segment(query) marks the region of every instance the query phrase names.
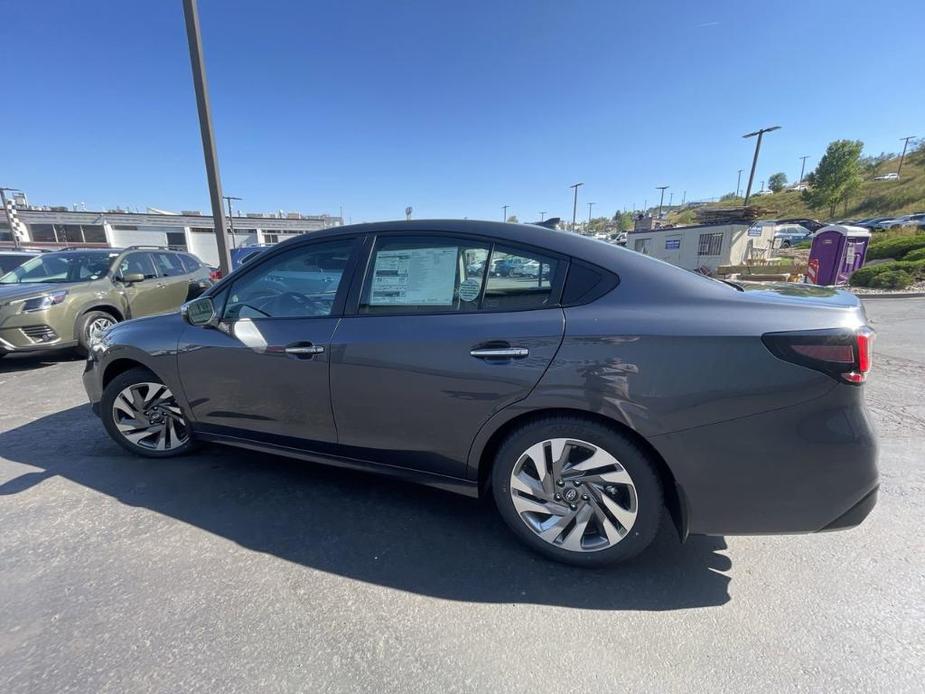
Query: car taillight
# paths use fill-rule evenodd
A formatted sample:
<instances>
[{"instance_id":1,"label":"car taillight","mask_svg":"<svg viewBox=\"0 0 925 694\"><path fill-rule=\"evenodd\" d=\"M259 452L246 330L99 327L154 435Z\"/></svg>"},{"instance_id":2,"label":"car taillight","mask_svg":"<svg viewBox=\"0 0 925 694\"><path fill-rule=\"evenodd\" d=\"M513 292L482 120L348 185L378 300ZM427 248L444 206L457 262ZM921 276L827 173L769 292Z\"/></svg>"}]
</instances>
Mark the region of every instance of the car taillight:
<instances>
[{"instance_id":1,"label":"car taillight","mask_svg":"<svg viewBox=\"0 0 925 694\"><path fill-rule=\"evenodd\" d=\"M211 281L215 282L219 281L222 277L222 273L220 269L210 270L209 277Z\"/></svg>"},{"instance_id":2,"label":"car taillight","mask_svg":"<svg viewBox=\"0 0 925 694\"><path fill-rule=\"evenodd\" d=\"M865 381L872 364L872 350L875 333L870 327L863 326L855 330L824 330L770 333L762 335L763 342L774 355L781 359L826 373L834 378L853 384L860 384Z\"/></svg>"}]
</instances>

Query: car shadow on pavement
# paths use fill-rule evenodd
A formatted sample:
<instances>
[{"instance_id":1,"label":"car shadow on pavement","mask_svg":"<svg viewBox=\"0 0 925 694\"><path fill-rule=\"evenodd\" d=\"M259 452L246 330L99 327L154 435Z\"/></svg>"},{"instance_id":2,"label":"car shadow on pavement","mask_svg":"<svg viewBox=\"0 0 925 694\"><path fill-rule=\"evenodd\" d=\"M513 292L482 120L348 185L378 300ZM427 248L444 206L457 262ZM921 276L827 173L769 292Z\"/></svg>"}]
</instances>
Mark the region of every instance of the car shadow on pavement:
<instances>
[{"instance_id":1,"label":"car shadow on pavement","mask_svg":"<svg viewBox=\"0 0 925 694\"><path fill-rule=\"evenodd\" d=\"M50 350L45 352L27 353L18 353L8 354L0 359L0 374L32 370L47 367L62 362L68 362L79 361L85 359L72 350Z\"/></svg>"},{"instance_id":2,"label":"car shadow on pavement","mask_svg":"<svg viewBox=\"0 0 925 694\"><path fill-rule=\"evenodd\" d=\"M721 605L729 601L727 572L732 562L719 551L727 547L723 537L692 537L682 545L666 516L654 545L632 562L605 569L579 569L550 562L522 547L487 503L381 477L221 446L210 446L186 457L158 460L143 459L128 454L109 439L86 405L47 416L0 434L0 457L37 468L0 485L0 496L22 494L51 476L60 476L131 505L169 516L252 549L315 569L387 587L452 600L498 603L530 603L605 610L668 610Z\"/></svg>"}]
</instances>

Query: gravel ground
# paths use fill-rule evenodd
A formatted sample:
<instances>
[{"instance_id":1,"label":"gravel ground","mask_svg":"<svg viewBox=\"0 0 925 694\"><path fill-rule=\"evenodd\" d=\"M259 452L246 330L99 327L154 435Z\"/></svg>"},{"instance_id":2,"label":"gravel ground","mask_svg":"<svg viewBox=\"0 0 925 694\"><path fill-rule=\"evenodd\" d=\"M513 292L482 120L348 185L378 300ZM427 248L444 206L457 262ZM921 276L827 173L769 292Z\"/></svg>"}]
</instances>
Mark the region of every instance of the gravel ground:
<instances>
[{"instance_id":1,"label":"gravel ground","mask_svg":"<svg viewBox=\"0 0 925 694\"><path fill-rule=\"evenodd\" d=\"M0 366L0 692L250 691L505 692L542 691L921 691L925 675L925 465L925 300L869 301L868 311L879 336L867 399L882 436L880 504L861 527L848 532L788 537L693 538L682 546L666 527L648 553L624 567L589 572L552 564L524 551L486 506L446 493L254 453L212 447L181 460L149 461L132 458L108 440L85 403L78 360L8 357Z\"/></svg>"}]
</instances>

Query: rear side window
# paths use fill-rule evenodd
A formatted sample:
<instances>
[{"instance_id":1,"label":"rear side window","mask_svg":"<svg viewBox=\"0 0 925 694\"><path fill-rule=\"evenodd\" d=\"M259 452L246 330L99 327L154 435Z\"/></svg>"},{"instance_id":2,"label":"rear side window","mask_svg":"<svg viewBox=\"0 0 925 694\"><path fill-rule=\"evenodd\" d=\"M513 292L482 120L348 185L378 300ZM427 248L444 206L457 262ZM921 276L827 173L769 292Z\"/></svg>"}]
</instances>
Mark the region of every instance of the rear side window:
<instances>
[{"instance_id":1,"label":"rear side window","mask_svg":"<svg viewBox=\"0 0 925 694\"><path fill-rule=\"evenodd\" d=\"M419 312L426 313L443 313L464 312L477 310L482 296L490 245L486 243L444 236L434 237L421 236L398 238L379 237L373 252L359 307L359 313L378 314Z\"/></svg>"},{"instance_id":2,"label":"rear side window","mask_svg":"<svg viewBox=\"0 0 925 694\"><path fill-rule=\"evenodd\" d=\"M172 277L181 275L187 272L180 260L178 254L168 253L153 253L155 260L160 275L164 277Z\"/></svg>"},{"instance_id":3,"label":"rear side window","mask_svg":"<svg viewBox=\"0 0 925 694\"><path fill-rule=\"evenodd\" d=\"M555 304L552 289L560 264L557 259L517 249L496 245L492 253L488 278L482 308L488 310L518 310L549 307Z\"/></svg>"}]
</instances>

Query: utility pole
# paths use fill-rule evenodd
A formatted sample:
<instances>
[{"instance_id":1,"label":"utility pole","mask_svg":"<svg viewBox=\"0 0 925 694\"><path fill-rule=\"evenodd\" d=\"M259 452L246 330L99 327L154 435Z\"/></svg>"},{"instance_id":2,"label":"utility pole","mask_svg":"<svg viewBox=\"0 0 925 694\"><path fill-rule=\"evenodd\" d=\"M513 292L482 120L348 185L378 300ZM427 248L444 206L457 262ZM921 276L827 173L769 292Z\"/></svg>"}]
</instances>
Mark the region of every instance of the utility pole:
<instances>
[{"instance_id":1,"label":"utility pole","mask_svg":"<svg viewBox=\"0 0 925 694\"><path fill-rule=\"evenodd\" d=\"M669 195L669 210L672 206L673 202L673 190Z\"/></svg>"},{"instance_id":2,"label":"utility pole","mask_svg":"<svg viewBox=\"0 0 925 694\"><path fill-rule=\"evenodd\" d=\"M684 192L683 190L682 201L681 205L683 206L686 202L686 189Z\"/></svg>"},{"instance_id":3,"label":"utility pole","mask_svg":"<svg viewBox=\"0 0 925 694\"><path fill-rule=\"evenodd\" d=\"M243 198L232 196L222 196L227 201L228 207L228 218L230 230L230 234L232 242L232 247L236 247L236 241L234 233L233 219L232 202L234 200L239 201Z\"/></svg>"},{"instance_id":4,"label":"utility pole","mask_svg":"<svg viewBox=\"0 0 925 694\"><path fill-rule=\"evenodd\" d=\"M660 186L655 188L661 191L660 201L658 211L657 218L661 218L662 206L663 208L664 191L670 186Z\"/></svg>"},{"instance_id":5,"label":"utility pole","mask_svg":"<svg viewBox=\"0 0 925 694\"><path fill-rule=\"evenodd\" d=\"M502 207L503 211L503 217L502 221L505 222L507 221L507 211L509 207L509 205L505 205Z\"/></svg>"},{"instance_id":6,"label":"utility pole","mask_svg":"<svg viewBox=\"0 0 925 694\"><path fill-rule=\"evenodd\" d=\"M194 86L197 104L203 150L210 193L220 268L223 276L227 276L231 271L231 264L225 232L226 228L222 201L223 197L210 107L201 38L197 0L183 0L183 4Z\"/></svg>"},{"instance_id":7,"label":"utility pole","mask_svg":"<svg viewBox=\"0 0 925 694\"><path fill-rule=\"evenodd\" d=\"M575 231L576 226L577 214L577 206L578 188L584 184L580 182L570 186L568 186L574 190L573 206L572 231Z\"/></svg>"},{"instance_id":8,"label":"utility pole","mask_svg":"<svg viewBox=\"0 0 925 694\"><path fill-rule=\"evenodd\" d=\"M744 170L740 169L738 171L737 184L735 196L737 199L739 196L741 179L741 175L743 171Z\"/></svg>"},{"instance_id":9,"label":"utility pole","mask_svg":"<svg viewBox=\"0 0 925 694\"><path fill-rule=\"evenodd\" d=\"M590 223L592 218L592 210L593 206L597 203L593 202L588 202L588 224L590 227Z\"/></svg>"},{"instance_id":10,"label":"utility pole","mask_svg":"<svg viewBox=\"0 0 925 694\"><path fill-rule=\"evenodd\" d=\"M14 249L18 250L20 247L20 242L15 230L5 194L7 192L19 192L18 189L6 187L0 187L0 202L3 206L4 212L10 231Z\"/></svg>"},{"instance_id":11,"label":"utility pole","mask_svg":"<svg viewBox=\"0 0 925 694\"><path fill-rule=\"evenodd\" d=\"M763 136L764 133L771 132L781 128L781 126L766 127L742 136L744 138L757 137L756 145L745 197L744 204L747 207L750 196L759 153Z\"/></svg>"},{"instance_id":12,"label":"utility pole","mask_svg":"<svg viewBox=\"0 0 925 694\"><path fill-rule=\"evenodd\" d=\"M800 177L797 184L802 184L805 170L805 162L809 155L805 155L800 157L801 161L801 172Z\"/></svg>"},{"instance_id":13,"label":"utility pole","mask_svg":"<svg viewBox=\"0 0 925 694\"><path fill-rule=\"evenodd\" d=\"M908 136L910 137L901 138L904 142L904 146L900 161L899 166L897 170L897 175L899 175L903 164L907 149L909 140L916 138L914 136Z\"/></svg>"},{"instance_id":14,"label":"utility pole","mask_svg":"<svg viewBox=\"0 0 925 694\"><path fill-rule=\"evenodd\" d=\"M541 219L540 221L544 221L546 212L544 211L540 211Z\"/></svg>"}]
</instances>

